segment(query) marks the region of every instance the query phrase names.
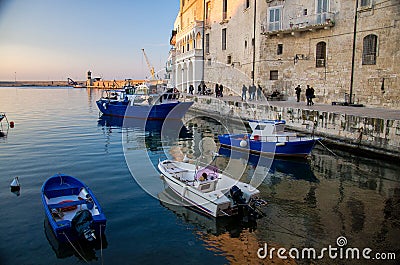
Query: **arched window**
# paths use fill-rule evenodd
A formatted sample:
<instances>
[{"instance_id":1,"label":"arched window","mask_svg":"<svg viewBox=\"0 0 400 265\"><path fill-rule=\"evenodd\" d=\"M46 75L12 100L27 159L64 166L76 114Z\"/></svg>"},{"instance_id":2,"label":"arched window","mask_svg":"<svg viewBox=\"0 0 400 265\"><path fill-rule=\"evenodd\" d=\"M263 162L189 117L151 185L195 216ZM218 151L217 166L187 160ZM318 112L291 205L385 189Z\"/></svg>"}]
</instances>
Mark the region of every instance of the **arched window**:
<instances>
[{"instance_id":1,"label":"arched window","mask_svg":"<svg viewBox=\"0 0 400 265\"><path fill-rule=\"evenodd\" d=\"M373 34L371 34L364 37L363 41L363 45L362 64L365 65L374 65L376 64L377 46L377 36Z\"/></svg>"},{"instance_id":2,"label":"arched window","mask_svg":"<svg viewBox=\"0 0 400 265\"><path fill-rule=\"evenodd\" d=\"M318 42L316 46L316 67L325 67L326 65L326 43L324 42Z\"/></svg>"}]
</instances>

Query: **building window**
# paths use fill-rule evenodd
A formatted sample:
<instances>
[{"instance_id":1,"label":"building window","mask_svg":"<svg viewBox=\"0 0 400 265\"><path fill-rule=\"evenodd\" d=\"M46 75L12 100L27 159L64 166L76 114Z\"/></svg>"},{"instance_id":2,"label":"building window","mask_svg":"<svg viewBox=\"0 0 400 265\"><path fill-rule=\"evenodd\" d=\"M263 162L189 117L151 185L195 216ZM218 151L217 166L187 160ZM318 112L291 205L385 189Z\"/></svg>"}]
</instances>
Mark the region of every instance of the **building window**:
<instances>
[{"instance_id":1,"label":"building window","mask_svg":"<svg viewBox=\"0 0 400 265\"><path fill-rule=\"evenodd\" d=\"M277 55L282 55L283 53L283 44L278 44L277 51Z\"/></svg>"},{"instance_id":2,"label":"building window","mask_svg":"<svg viewBox=\"0 0 400 265\"><path fill-rule=\"evenodd\" d=\"M226 28L224 29L222 29L222 50L226 50L227 44L226 42L227 38L226 32Z\"/></svg>"},{"instance_id":3,"label":"building window","mask_svg":"<svg viewBox=\"0 0 400 265\"><path fill-rule=\"evenodd\" d=\"M316 48L316 66L317 68L321 67L325 67L326 65L326 43L324 42L318 42Z\"/></svg>"},{"instance_id":4,"label":"building window","mask_svg":"<svg viewBox=\"0 0 400 265\"><path fill-rule=\"evenodd\" d=\"M212 62L211 59L207 59L207 65L210 66L211 66Z\"/></svg>"},{"instance_id":5,"label":"building window","mask_svg":"<svg viewBox=\"0 0 400 265\"><path fill-rule=\"evenodd\" d=\"M373 34L371 34L364 37L363 41L363 45L362 64L365 65L374 65L376 64L377 46L377 36Z\"/></svg>"},{"instance_id":6,"label":"building window","mask_svg":"<svg viewBox=\"0 0 400 265\"><path fill-rule=\"evenodd\" d=\"M317 0L317 24L325 23L326 20L328 16L329 10L329 0Z\"/></svg>"},{"instance_id":7,"label":"building window","mask_svg":"<svg viewBox=\"0 0 400 265\"><path fill-rule=\"evenodd\" d=\"M230 55L228 56L227 57L227 64L230 65L232 64L232 56Z\"/></svg>"},{"instance_id":8,"label":"building window","mask_svg":"<svg viewBox=\"0 0 400 265\"><path fill-rule=\"evenodd\" d=\"M371 0L361 0L360 5L362 7L370 7L371 5Z\"/></svg>"},{"instance_id":9,"label":"building window","mask_svg":"<svg viewBox=\"0 0 400 265\"><path fill-rule=\"evenodd\" d=\"M186 50L189 51L190 49L190 43L188 41Z\"/></svg>"},{"instance_id":10,"label":"building window","mask_svg":"<svg viewBox=\"0 0 400 265\"><path fill-rule=\"evenodd\" d=\"M281 14L282 8L280 7L274 7L269 9L269 25L268 27L269 31L276 31L281 29Z\"/></svg>"},{"instance_id":11,"label":"building window","mask_svg":"<svg viewBox=\"0 0 400 265\"><path fill-rule=\"evenodd\" d=\"M278 80L279 75L278 74L278 70L271 70L270 73L270 80Z\"/></svg>"},{"instance_id":12,"label":"building window","mask_svg":"<svg viewBox=\"0 0 400 265\"><path fill-rule=\"evenodd\" d=\"M211 2L209 1L208 3L207 1L206 8L205 16L206 20L206 25L208 25L209 27L210 23L210 18L211 6Z\"/></svg>"},{"instance_id":13,"label":"building window","mask_svg":"<svg viewBox=\"0 0 400 265\"><path fill-rule=\"evenodd\" d=\"M209 46L210 42L210 38L209 34L206 34L205 37L205 52L208 53L210 52Z\"/></svg>"},{"instance_id":14,"label":"building window","mask_svg":"<svg viewBox=\"0 0 400 265\"><path fill-rule=\"evenodd\" d=\"M223 20L226 20L227 18L227 14L228 6L227 8L228 2L228 0L223 0Z\"/></svg>"},{"instance_id":15,"label":"building window","mask_svg":"<svg viewBox=\"0 0 400 265\"><path fill-rule=\"evenodd\" d=\"M249 8L250 6L250 0L246 0L245 3L245 9Z\"/></svg>"},{"instance_id":16,"label":"building window","mask_svg":"<svg viewBox=\"0 0 400 265\"><path fill-rule=\"evenodd\" d=\"M248 47L247 41L246 39L245 42L245 48L247 51L247 45Z\"/></svg>"}]
</instances>

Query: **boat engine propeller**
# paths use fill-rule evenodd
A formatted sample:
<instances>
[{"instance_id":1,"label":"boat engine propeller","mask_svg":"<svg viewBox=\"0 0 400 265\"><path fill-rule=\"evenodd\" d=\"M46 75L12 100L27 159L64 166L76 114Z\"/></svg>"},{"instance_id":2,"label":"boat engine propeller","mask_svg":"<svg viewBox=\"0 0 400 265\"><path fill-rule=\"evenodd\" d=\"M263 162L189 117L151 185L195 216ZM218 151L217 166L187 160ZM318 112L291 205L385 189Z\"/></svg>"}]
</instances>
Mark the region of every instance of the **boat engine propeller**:
<instances>
[{"instance_id":1,"label":"boat engine propeller","mask_svg":"<svg viewBox=\"0 0 400 265\"><path fill-rule=\"evenodd\" d=\"M247 217L249 221L254 221L267 215L261 211L260 207L266 205L266 202L264 200L257 198L251 198L247 204L246 201L243 197L243 193L241 189L235 185L230 190L230 194L234 204L238 206L238 214L244 218Z\"/></svg>"},{"instance_id":2,"label":"boat engine propeller","mask_svg":"<svg viewBox=\"0 0 400 265\"><path fill-rule=\"evenodd\" d=\"M84 238L88 241L92 241L96 239L95 235L94 234L94 230L92 227L93 222L93 218L89 210L82 210L78 211L72 220L71 224L77 233L79 237L83 237Z\"/></svg>"}]
</instances>

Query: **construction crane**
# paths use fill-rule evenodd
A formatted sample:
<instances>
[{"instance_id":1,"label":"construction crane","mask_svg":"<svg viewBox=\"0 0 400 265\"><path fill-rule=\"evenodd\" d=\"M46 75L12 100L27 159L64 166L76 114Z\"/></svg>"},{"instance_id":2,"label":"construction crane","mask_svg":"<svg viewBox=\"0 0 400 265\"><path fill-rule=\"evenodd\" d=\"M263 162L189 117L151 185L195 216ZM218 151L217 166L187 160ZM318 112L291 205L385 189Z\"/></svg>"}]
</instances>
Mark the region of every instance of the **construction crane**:
<instances>
[{"instance_id":1,"label":"construction crane","mask_svg":"<svg viewBox=\"0 0 400 265\"><path fill-rule=\"evenodd\" d=\"M147 64L150 71L150 73L153 81L154 79L155 81L155 73L153 65L152 67L147 56L144 49L142 49L143 54L145 58Z\"/></svg>"}]
</instances>

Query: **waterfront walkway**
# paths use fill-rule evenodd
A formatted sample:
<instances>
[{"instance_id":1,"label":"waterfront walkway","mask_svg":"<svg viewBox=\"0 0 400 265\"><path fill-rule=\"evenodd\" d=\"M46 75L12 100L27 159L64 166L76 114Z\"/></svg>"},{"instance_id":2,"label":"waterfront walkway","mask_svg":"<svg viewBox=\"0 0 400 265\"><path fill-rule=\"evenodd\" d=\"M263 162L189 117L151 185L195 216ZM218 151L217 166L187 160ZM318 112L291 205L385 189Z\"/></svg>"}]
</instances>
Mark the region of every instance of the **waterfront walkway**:
<instances>
[{"instance_id":1,"label":"waterfront walkway","mask_svg":"<svg viewBox=\"0 0 400 265\"><path fill-rule=\"evenodd\" d=\"M319 111L336 113L340 114L353 115L361 117L375 118L379 118L389 120L400 120L400 110L386 109L382 108L364 107L343 106L339 105L333 105L317 103L311 106L307 106L306 102L286 101L268 101L264 100L259 100L251 101L247 100L247 103L255 104L259 104L279 107L292 108L290 107L297 108L307 110L315 110ZM237 96L225 96L219 99L225 101L242 102L241 97ZM199 97L210 97L215 98L215 96L203 96L193 95Z\"/></svg>"}]
</instances>

